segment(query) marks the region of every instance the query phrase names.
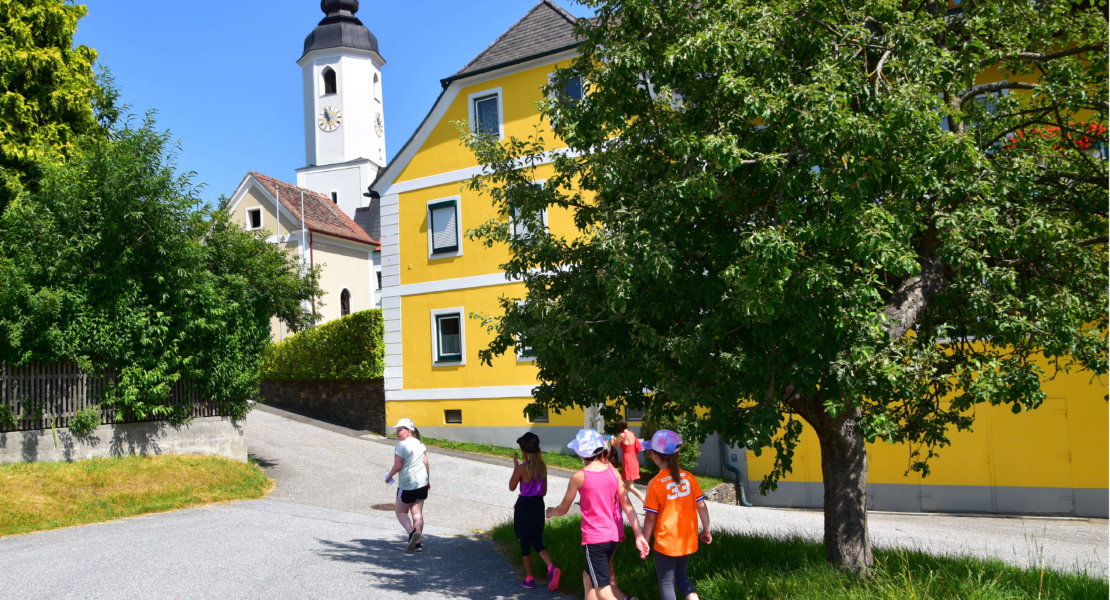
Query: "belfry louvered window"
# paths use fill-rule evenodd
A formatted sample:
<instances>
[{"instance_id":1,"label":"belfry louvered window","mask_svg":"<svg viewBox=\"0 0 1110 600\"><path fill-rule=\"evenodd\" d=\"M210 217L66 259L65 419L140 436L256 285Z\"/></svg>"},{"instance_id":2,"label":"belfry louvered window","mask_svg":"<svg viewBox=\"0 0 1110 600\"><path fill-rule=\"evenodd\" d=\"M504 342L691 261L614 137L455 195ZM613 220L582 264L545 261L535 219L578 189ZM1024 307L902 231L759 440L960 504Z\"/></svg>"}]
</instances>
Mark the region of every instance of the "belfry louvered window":
<instances>
[{"instance_id":1,"label":"belfry louvered window","mask_svg":"<svg viewBox=\"0 0 1110 600\"><path fill-rule=\"evenodd\" d=\"M459 251L458 217L458 204L455 199L428 204L428 213L430 237L430 254L439 254Z\"/></svg>"}]
</instances>

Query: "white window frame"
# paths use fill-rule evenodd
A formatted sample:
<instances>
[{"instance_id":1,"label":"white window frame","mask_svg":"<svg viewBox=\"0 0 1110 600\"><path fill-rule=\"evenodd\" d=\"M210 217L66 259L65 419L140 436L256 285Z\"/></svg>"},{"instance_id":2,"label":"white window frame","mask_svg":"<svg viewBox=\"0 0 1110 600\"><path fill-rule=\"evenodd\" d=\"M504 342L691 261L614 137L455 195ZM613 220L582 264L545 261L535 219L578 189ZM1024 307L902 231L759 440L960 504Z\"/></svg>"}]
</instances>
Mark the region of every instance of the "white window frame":
<instances>
[{"instance_id":1,"label":"white window frame","mask_svg":"<svg viewBox=\"0 0 1110 600\"><path fill-rule=\"evenodd\" d=\"M431 339L432 344L431 351L432 362L433 366L465 366L466 360L465 321L466 315L463 307L452 307L454 308L435 309L430 311ZM460 351L460 359L440 360L440 358L438 317L447 315L457 315L459 319Z\"/></svg>"},{"instance_id":2,"label":"white window frame","mask_svg":"<svg viewBox=\"0 0 1110 600\"><path fill-rule=\"evenodd\" d=\"M428 201L426 204L427 241L428 255L429 260L461 256L463 253L461 219L462 210L461 207L461 196L452 196ZM453 251L445 251L435 252L433 238L432 215L432 206L454 201L455 209L455 227L456 249Z\"/></svg>"},{"instance_id":3,"label":"white window frame","mask_svg":"<svg viewBox=\"0 0 1110 600\"><path fill-rule=\"evenodd\" d=\"M264 228L264 214L261 207L247 207L244 212L245 216L245 229L248 231L256 231ZM251 212L257 212L259 216L258 221L260 226L256 227L251 226Z\"/></svg>"},{"instance_id":4,"label":"white window frame","mask_svg":"<svg viewBox=\"0 0 1110 600\"><path fill-rule=\"evenodd\" d=\"M477 100L484 99L491 96L496 96L498 113L498 140L504 140L504 104L501 86L469 94L468 99L468 103L470 131L473 133L477 131L475 104Z\"/></svg>"}]
</instances>

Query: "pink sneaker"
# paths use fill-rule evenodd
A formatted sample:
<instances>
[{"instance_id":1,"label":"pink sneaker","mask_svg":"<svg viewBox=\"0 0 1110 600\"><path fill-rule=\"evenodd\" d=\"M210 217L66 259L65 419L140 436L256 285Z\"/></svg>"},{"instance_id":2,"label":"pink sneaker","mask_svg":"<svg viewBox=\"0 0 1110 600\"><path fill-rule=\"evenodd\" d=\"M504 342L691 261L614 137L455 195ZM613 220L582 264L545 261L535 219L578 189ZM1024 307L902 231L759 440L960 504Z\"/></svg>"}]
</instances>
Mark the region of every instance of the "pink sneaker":
<instances>
[{"instance_id":1,"label":"pink sneaker","mask_svg":"<svg viewBox=\"0 0 1110 600\"><path fill-rule=\"evenodd\" d=\"M550 591L554 591L558 589L558 587L561 575L561 570L553 564L549 566L548 573L548 582L547 589Z\"/></svg>"},{"instance_id":2,"label":"pink sneaker","mask_svg":"<svg viewBox=\"0 0 1110 600\"><path fill-rule=\"evenodd\" d=\"M533 576L528 576L521 582L521 586L525 588L532 589L536 588L535 580Z\"/></svg>"}]
</instances>

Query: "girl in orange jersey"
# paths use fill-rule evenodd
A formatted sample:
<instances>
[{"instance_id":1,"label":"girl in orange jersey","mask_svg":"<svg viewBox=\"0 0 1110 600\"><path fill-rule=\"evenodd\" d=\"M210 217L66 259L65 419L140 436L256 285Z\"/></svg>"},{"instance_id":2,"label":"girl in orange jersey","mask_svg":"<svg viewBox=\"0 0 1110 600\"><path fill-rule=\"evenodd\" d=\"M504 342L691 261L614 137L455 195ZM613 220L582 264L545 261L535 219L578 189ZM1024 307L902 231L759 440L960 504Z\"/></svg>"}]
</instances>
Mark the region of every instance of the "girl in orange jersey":
<instances>
[{"instance_id":1,"label":"girl in orange jersey","mask_svg":"<svg viewBox=\"0 0 1110 600\"><path fill-rule=\"evenodd\" d=\"M649 538L654 534L654 557L661 600L676 600L680 597L690 600L700 600L686 573L690 558L697 549L699 539L708 545L712 540L708 511L703 494L695 477L678 467L678 450L682 442L678 434L669 430L659 430L644 447L661 470L649 483L644 505L645 517L643 530L644 536ZM697 520L700 516L702 530L699 537Z\"/></svg>"}]
</instances>

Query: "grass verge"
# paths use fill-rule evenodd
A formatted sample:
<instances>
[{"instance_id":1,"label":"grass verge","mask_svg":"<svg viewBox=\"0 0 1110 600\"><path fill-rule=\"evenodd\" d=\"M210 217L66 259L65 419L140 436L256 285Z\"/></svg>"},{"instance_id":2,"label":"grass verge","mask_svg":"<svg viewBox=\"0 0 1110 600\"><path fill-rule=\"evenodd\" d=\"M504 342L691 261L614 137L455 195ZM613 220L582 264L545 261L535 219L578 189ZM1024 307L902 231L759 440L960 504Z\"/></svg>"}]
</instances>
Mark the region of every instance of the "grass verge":
<instances>
[{"instance_id":1,"label":"grass verge","mask_svg":"<svg viewBox=\"0 0 1110 600\"><path fill-rule=\"evenodd\" d=\"M790 598L803 599L890 600L908 598L928 600L948 600L954 598L973 598L983 600L1007 600L1023 598L1082 600L1104 600L1110 591L1106 580L1079 575L1017 568L1001 562L968 558L941 557L901 550L875 550L876 574L871 580L859 581L827 565L823 544L793 538L773 539L715 532L712 545L702 545L690 563L689 574L701 597L737 600ZM543 539L556 563L564 570L560 589L574 597L583 595L581 576L584 564L581 548L580 516L571 516L548 520ZM619 586L627 595L648 598L659 596L653 561L641 560L632 542L631 528L626 528L627 540L620 545L613 564ZM515 565L521 565L518 543L509 522L494 529L491 535ZM533 556L537 579L546 579L541 558Z\"/></svg>"},{"instance_id":2,"label":"grass verge","mask_svg":"<svg viewBox=\"0 0 1110 600\"><path fill-rule=\"evenodd\" d=\"M273 487L272 481L256 466L218 457L193 455L161 455L98 459L53 463L25 463L0 465L0 537L104 521L154 512L161 512L225 501L264 497Z\"/></svg>"},{"instance_id":3,"label":"grass verge","mask_svg":"<svg viewBox=\"0 0 1110 600\"><path fill-rule=\"evenodd\" d=\"M461 442L431 438L422 438L422 442L426 445L459 451L507 458L511 458L520 449L496 446L489 444L479 443ZM575 456L549 451L542 452L544 460L548 466L561 468L574 471L582 468L582 461ZM726 481L720 478L712 476L694 474L703 490L709 490ZM645 477L639 481L645 485L650 477L646 465L644 469Z\"/></svg>"}]
</instances>

